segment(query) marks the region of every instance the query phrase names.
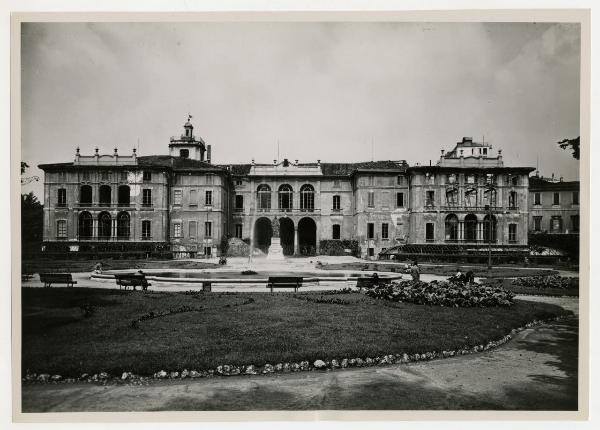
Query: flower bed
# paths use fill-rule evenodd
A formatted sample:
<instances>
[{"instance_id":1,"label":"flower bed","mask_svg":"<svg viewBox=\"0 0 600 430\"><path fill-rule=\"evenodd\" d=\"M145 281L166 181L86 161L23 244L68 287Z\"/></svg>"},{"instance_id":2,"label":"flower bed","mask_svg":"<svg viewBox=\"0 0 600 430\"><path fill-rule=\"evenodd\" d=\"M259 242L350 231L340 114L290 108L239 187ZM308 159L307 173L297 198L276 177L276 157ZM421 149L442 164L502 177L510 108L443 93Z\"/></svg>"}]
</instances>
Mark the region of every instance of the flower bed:
<instances>
[{"instance_id":1,"label":"flower bed","mask_svg":"<svg viewBox=\"0 0 600 430\"><path fill-rule=\"evenodd\" d=\"M428 283L420 281L400 281L375 287L366 291L366 295L374 298L400 302L449 307L485 307L508 306L512 305L514 294L502 288L483 286L476 284L467 284L433 281Z\"/></svg>"},{"instance_id":2,"label":"flower bed","mask_svg":"<svg viewBox=\"0 0 600 430\"><path fill-rule=\"evenodd\" d=\"M564 277L557 275L552 275L550 276L538 276L518 278L512 281L512 285L530 288L541 289L548 289L552 288L559 289L579 289L579 277Z\"/></svg>"}]
</instances>

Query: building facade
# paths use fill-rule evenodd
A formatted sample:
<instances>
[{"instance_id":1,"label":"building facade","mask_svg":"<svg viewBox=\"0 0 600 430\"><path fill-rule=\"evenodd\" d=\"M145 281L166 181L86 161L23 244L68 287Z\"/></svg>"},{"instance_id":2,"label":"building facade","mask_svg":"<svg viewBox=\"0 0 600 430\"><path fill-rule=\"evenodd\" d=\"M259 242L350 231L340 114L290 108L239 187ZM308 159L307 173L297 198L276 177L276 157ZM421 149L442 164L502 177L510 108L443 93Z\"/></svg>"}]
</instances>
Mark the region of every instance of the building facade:
<instances>
[{"instance_id":1,"label":"building facade","mask_svg":"<svg viewBox=\"0 0 600 430\"><path fill-rule=\"evenodd\" d=\"M182 136L169 140L169 155L146 156L113 154L84 156L77 150L74 162L40 165L45 172L44 241L46 249L59 249L77 252L95 247L118 248L125 253L163 248L177 258L220 255L223 241L236 237L268 253L275 222L285 255L319 254L324 241L355 241L360 249L360 256L376 258L382 252L404 245L470 245L493 244L497 247L526 247L529 218L529 174L534 168L504 166L501 153L494 154L490 145L463 138L433 166L408 165L405 160L344 163L301 162L287 159L264 163L221 165L212 163L210 146L193 134L193 125L187 120Z\"/></svg>"},{"instance_id":2,"label":"building facade","mask_svg":"<svg viewBox=\"0 0 600 430\"><path fill-rule=\"evenodd\" d=\"M537 174L530 178L530 188L529 211L530 215L529 224L530 233L572 234L579 234L580 197L579 192L580 186L579 181L563 181L562 178L558 179L541 177Z\"/></svg>"}]
</instances>

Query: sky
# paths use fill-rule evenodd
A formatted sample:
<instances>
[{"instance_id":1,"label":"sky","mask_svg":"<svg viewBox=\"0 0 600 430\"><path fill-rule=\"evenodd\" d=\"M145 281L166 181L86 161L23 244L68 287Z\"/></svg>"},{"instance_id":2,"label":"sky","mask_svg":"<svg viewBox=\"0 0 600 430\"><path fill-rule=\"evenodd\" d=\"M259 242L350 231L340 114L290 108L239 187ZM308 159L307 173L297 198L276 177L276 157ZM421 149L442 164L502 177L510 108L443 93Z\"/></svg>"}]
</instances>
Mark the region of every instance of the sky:
<instances>
[{"instance_id":1,"label":"sky","mask_svg":"<svg viewBox=\"0 0 600 430\"><path fill-rule=\"evenodd\" d=\"M343 162L390 159L425 164L438 161L441 149L449 150L465 135L502 149L505 165L539 167L541 175L579 179L579 166L570 153L557 147L556 141L579 136L580 29L578 24L523 23L262 23L25 23L21 35L22 76L22 160L32 166L26 174L43 176L37 164L73 161L77 146L83 155L92 154L96 145L102 153L130 154L139 143L139 155L168 154L169 137L181 134L189 113L193 116L194 132L212 146L213 163L271 162L277 157L304 162ZM42 196L42 181L22 187L22 191Z\"/></svg>"}]
</instances>

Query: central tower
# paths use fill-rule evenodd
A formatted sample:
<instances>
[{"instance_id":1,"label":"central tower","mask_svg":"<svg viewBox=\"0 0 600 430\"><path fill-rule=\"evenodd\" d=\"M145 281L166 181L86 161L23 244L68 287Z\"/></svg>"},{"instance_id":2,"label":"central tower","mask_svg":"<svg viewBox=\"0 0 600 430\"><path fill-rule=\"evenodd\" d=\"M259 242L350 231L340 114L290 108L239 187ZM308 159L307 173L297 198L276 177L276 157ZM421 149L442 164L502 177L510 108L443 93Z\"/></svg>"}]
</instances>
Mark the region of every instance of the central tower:
<instances>
[{"instance_id":1,"label":"central tower","mask_svg":"<svg viewBox=\"0 0 600 430\"><path fill-rule=\"evenodd\" d=\"M175 137L171 137L169 145L169 155L179 157L187 158L200 161L205 161L206 145L201 137L196 138L193 133L193 126L190 121L192 117L190 114L187 121L184 125L184 133L179 138Z\"/></svg>"}]
</instances>

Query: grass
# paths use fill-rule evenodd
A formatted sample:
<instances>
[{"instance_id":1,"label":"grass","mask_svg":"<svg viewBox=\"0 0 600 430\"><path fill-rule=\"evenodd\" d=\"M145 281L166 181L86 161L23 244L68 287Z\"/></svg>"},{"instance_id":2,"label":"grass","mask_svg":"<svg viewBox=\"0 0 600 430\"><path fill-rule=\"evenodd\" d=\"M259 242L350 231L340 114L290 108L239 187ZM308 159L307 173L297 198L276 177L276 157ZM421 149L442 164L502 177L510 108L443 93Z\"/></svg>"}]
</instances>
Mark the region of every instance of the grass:
<instances>
[{"instance_id":1,"label":"grass","mask_svg":"<svg viewBox=\"0 0 600 430\"><path fill-rule=\"evenodd\" d=\"M23 288L22 293L23 312L22 367L26 370L77 377L84 373L108 372L112 374L129 371L139 374L151 374L159 370L208 369L221 364L264 364L291 361L374 356L391 353L411 353L456 348L466 345L474 345L503 336L512 329L532 320L568 313L558 306L518 300L511 308L455 308L433 307L376 300L357 293L326 295L322 293L229 293L186 293L140 292L84 288ZM131 322L148 313L177 309L184 306L195 309L139 322L138 328L132 328ZM96 309L91 317L85 318L80 306L91 303ZM329 298L340 299L333 303L324 303Z\"/></svg>"},{"instance_id":2,"label":"grass","mask_svg":"<svg viewBox=\"0 0 600 430\"><path fill-rule=\"evenodd\" d=\"M516 277L543 276L558 274L556 270L550 269L530 268L526 268L518 266L497 266L488 271L487 265L457 264L433 265L435 264L419 263L421 273L445 276L449 277L455 275L458 267L464 272L471 269L477 277L496 278ZM404 272L405 262L356 262L354 263L339 263L325 264L319 267L325 270L359 270L363 269L379 271L393 271Z\"/></svg>"},{"instance_id":3,"label":"grass","mask_svg":"<svg viewBox=\"0 0 600 430\"><path fill-rule=\"evenodd\" d=\"M560 296L579 297L579 289L577 288L564 289L558 288L537 288L515 285L513 285L511 279L484 279L481 283L503 288L513 292L516 294L535 295L546 296Z\"/></svg>"}]
</instances>

